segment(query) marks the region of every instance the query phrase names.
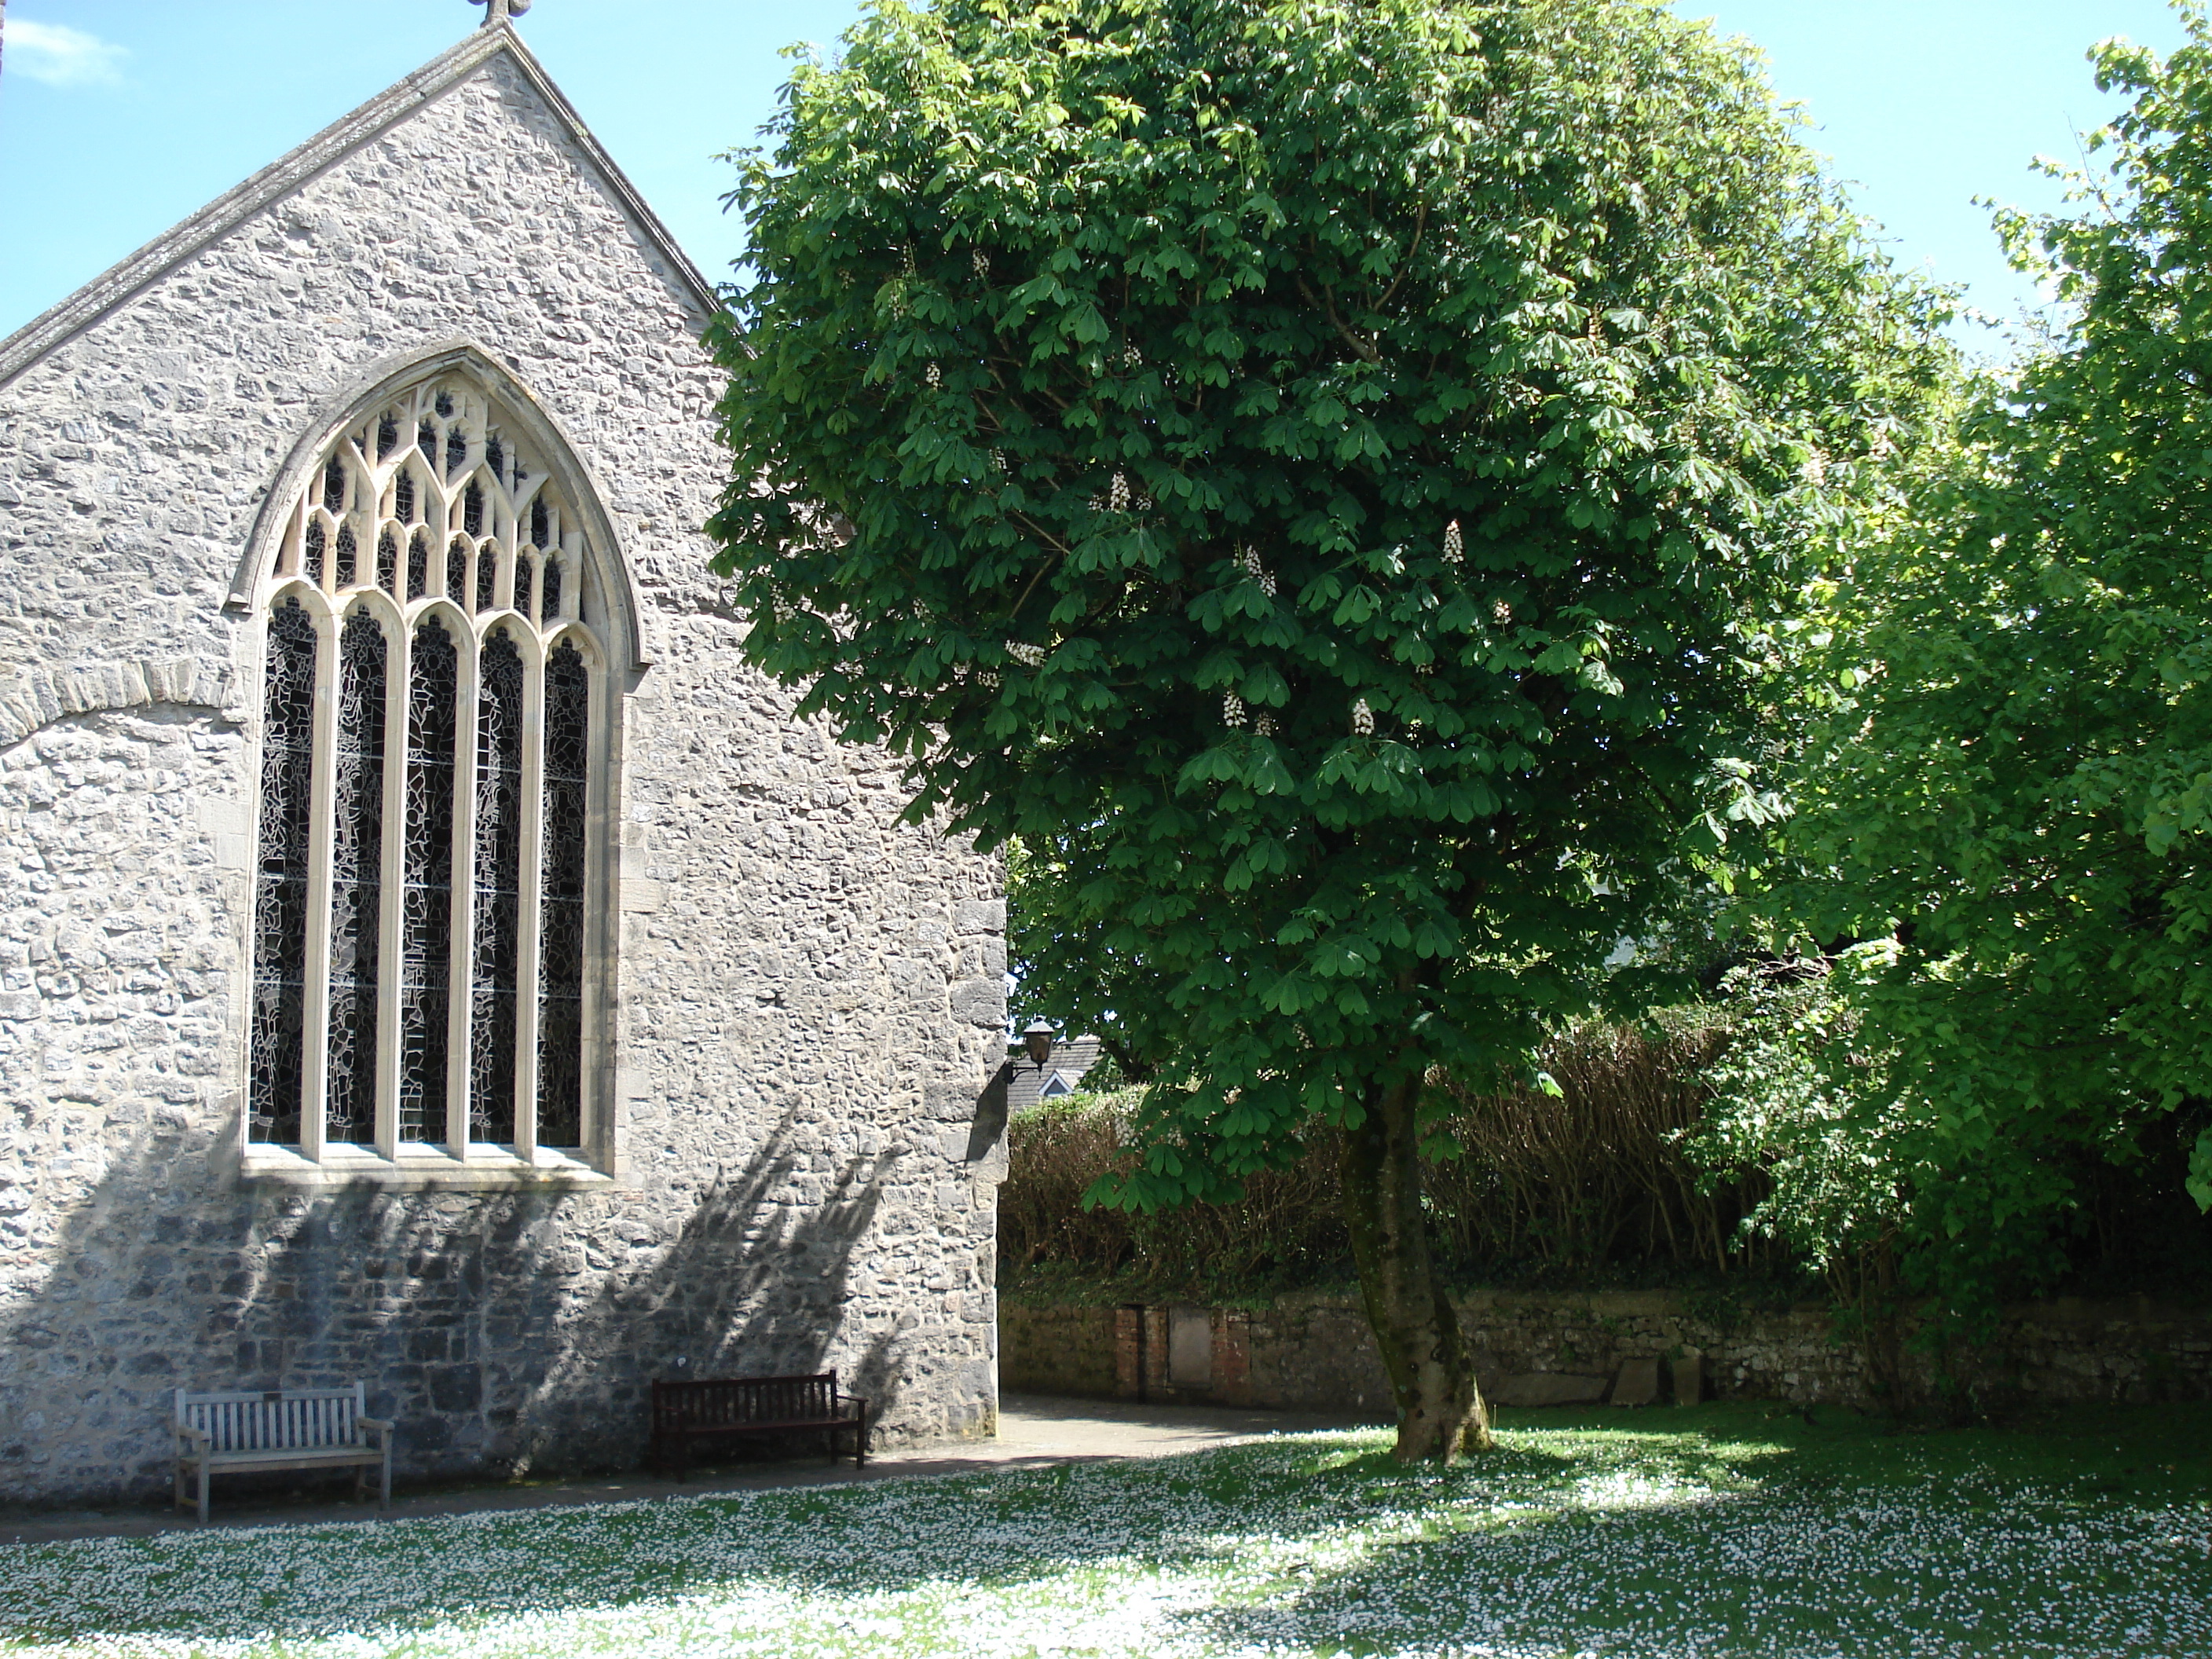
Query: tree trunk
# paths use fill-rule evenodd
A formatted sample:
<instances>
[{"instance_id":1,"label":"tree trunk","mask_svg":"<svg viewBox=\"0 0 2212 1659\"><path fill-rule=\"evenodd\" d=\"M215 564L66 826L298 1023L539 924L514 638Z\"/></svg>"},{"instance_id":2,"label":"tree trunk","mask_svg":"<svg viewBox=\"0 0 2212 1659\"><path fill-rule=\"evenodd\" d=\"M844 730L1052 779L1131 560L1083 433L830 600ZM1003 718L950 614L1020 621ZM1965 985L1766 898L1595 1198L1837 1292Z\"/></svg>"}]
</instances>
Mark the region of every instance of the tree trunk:
<instances>
[{"instance_id":1,"label":"tree trunk","mask_svg":"<svg viewBox=\"0 0 2212 1659\"><path fill-rule=\"evenodd\" d=\"M1468 1352L1445 1287L1436 1272L1423 1204L1417 1114L1421 1080L1418 1074L1403 1083L1369 1089L1364 1120L1346 1134L1340 1169L1344 1208L1365 1308L1392 1383L1401 1425L1395 1454L1401 1462L1449 1461L1467 1451L1491 1449L1492 1443Z\"/></svg>"}]
</instances>

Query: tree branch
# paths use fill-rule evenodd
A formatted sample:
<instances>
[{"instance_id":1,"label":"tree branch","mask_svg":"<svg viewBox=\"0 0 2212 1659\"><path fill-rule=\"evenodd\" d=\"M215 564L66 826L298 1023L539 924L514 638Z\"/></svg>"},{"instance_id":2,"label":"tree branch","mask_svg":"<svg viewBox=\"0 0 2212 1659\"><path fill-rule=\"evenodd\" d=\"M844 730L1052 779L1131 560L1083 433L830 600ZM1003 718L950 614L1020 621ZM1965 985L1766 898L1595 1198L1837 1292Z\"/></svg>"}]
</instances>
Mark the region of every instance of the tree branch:
<instances>
[{"instance_id":1,"label":"tree branch","mask_svg":"<svg viewBox=\"0 0 2212 1659\"><path fill-rule=\"evenodd\" d=\"M1346 325L1337 313L1332 293L1325 301L1316 295L1301 275L1296 280L1300 292L1310 305L1322 304L1333 325L1343 339L1359 357L1371 364L1379 366L1381 360L1379 351Z\"/></svg>"}]
</instances>

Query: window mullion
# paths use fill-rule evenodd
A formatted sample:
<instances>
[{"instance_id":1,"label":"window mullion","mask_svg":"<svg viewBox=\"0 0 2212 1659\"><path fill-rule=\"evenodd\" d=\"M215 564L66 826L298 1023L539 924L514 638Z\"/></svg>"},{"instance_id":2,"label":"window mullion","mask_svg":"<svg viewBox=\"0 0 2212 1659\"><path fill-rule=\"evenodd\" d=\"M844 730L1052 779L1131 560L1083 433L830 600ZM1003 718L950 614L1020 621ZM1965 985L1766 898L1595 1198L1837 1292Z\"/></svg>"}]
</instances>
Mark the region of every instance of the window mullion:
<instances>
[{"instance_id":1,"label":"window mullion","mask_svg":"<svg viewBox=\"0 0 2212 1659\"><path fill-rule=\"evenodd\" d=\"M471 1042L474 989L474 893L476 860L476 781L481 651L474 628L464 627L457 644L465 651L457 703L453 782L453 823L447 1019L447 1145L452 1156L464 1160L469 1156L471 1112Z\"/></svg>"},{"instance_id":2,"label":"window mullion","mask_svg":"<svg viewBox=\"0 0 2212 1659\"><path fill-rule=\"evenodd\" d=\"M408 832L406 813L410 758L408 713L412 678L412 633L404 625L397 626L387 654L385 793L385 835L381 854L382 883L380 927L379 992L375 1060L377 1077L375 1140L377 1152L389 1161L397 1158L402 1074L402 1013Z\"/></svg>"},{"instance_id":3,"label":"window mullion","mask_svg":"<svg viewBox=\"0 0 2212 1659\"><path fill-rule=\"evenodd\" d=\"M334 618L324 615L315 619L318 642L313 725L306 942L302 992L301 1148L306 1158L320 1160L325 1142L331 884L339 665L337 631Z\"/></svg>"}]
</instances>

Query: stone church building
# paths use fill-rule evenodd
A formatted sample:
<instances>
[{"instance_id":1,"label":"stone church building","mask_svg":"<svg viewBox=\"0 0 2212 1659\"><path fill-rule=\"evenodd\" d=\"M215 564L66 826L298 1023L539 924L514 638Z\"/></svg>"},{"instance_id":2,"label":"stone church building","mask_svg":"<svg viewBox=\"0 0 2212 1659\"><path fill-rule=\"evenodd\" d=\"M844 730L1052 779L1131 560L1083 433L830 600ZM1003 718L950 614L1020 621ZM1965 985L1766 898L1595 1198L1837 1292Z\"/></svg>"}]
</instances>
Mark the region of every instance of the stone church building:
<instances>
[{"instance_id":1,"label":"stone church building","mask_svg":"<svg viewBox=\"0 0 2212 1659\"><path fill-rule=\"evenodd\" d=\"M827 1370L874 1402L878 1443L990 1434L995 1426L994 1190L1004 1153L986 1085L1003 1055L1004 908L997 861L897 818L905 799L890 759L791 720L792 698L748 668L702 531L726 468L712 435L719 376L699 343L716 298L531 56L497 3L471 36L0 343L0 1504L112 1501L167 1486L172 1390L365 1382L415 1478L628 1467L641 1455L652 1377Z\"/></svg>"}]
</instances>

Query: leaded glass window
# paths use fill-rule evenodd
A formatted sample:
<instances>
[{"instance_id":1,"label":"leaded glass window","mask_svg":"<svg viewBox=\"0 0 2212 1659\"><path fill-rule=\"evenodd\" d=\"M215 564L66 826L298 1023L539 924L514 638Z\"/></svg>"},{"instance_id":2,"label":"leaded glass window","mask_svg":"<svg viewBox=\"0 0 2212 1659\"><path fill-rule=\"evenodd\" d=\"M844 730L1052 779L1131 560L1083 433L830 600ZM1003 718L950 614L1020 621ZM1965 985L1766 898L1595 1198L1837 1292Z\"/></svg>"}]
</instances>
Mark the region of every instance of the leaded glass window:
<instances>
[{"instance_id":1,"label":"leaded glass window","mask_svg":"<svg viewBox=\"0 0 2212 1659\"><path fill-rule=\"evenodd\" d=\"M471 1138L492 1142L512 1140L515 1115L518 967L520 940L521 841L525 806L522 790L526 670L509 629L502 625L490 635L480 659L475 800L474 944L472 968Z\"/></svg>"},{"instance_id":2,"label":"leaded glass window","mask_svg":"<svg viewBox=\"0 0 2212 1659\"><path fill-rule=\"evenodd\" d=\"M554 649L545 672L541 830L538 1092L541 1132L556 1146L580 1133L582 1089L580 1066L585 943L587 779L590 760L590 672L574 644L565 640Z\"/></svg>"},{"instance_id":3,"label":"leaded glass window","mask_svg":"<svg viewBox=\"0 0 2212 1659\"><path fill-rule=\"evenodd\" d=\"M325 1137L336 1142L374 1141L375 1120L375 1066L380 951L388 644L383 627L371 611L363 606L352 611L339 632L337 714L332 787L333 799Z\"/></svg>"},{"instance_id":4,"label":"leaded glass window","mask_svg":"<svg viewBox=\"0 0 2212 1659\"><path fill-rule=\"evenodd\" d=\"M605 799L605 611L583 521L523 432L469 379L438 375L362 416L329 446L301 489L275 554L266 635L247 1109L249 1138L313 1157L523 1157L588 1146L595 1121L588 1065L595 1004L586 945L599 921L594 805Z\"/></svg>"},{"instance_id":5,"label":"leaded glass window","mask_svg":"<svg viewBox=\"0 0 2212 1659\"><path fill-rule=\"evenodd\" d=\"M287 598L270 616L264 684L258 864L254 909L254 971L249 1113L257 1139L297 1139L302 1121L302 1030L305 1016L315 684L319 652L315 623L296 598Z\"/></svg>"},{"instance_id":6,"label":"leaded glass window","mask_svg":"<svg viewBox=\"0 0 2212 1659\"><path fill-rule=\"evenodd\" d=\"M398 1139L426 1142L440 1139L447 1123L458 757L455 728L459 699L459 652L442 615L424 617L414 630L409 702L402 932Z\"/></svg>"}]
</instances>

